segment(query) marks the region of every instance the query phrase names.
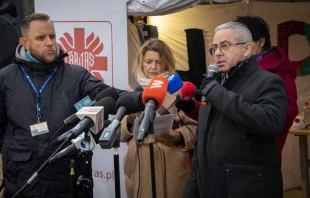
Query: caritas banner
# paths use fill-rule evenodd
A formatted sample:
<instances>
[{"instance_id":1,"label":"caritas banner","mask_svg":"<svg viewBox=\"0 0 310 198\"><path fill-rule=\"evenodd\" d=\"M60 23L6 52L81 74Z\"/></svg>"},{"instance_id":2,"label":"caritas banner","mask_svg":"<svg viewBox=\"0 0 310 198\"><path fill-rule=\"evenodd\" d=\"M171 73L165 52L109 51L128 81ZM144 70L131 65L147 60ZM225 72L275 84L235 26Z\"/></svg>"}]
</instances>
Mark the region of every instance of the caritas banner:
<instances>
[{"instance_id":1,"label":"caritas banner","mask_svg":"<svg viewBox=\"0 0 310 198\"><path fill-rule=\"evenodd\" d=\"M128 59L127 36L127 12L126 1L122 0L94 0L88 1L64 0L35 0L35 13L47 13L55 25L57 41L62 49L70 55L65 60L67 63L80 65L85 68L100 80L109 85L118 88L124 88L128 83ZM112 149L104 150L97 144L92 152L94 152L92 161L94 185L94 198L111 198L115 197L115 174L113 157L116 152ZM121 147L117 149L119 153L119 160L121 197L127 197L125 191L123 169L123 157L127 150L127 144L121 144Z\"/></svg>"}]
</instances>

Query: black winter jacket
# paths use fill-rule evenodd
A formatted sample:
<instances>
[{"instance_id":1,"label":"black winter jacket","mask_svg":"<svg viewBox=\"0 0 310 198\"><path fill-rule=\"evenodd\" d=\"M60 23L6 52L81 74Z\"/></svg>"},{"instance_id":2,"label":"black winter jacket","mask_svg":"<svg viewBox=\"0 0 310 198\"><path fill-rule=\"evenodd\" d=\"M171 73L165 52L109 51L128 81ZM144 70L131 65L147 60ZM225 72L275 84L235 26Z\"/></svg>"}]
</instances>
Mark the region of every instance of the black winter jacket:
<instances>
[{"instance_id":1,"label":"black winter jacket","mask_svg":"<svg viewBox=\"0 0 310 198\"><path fill-rule=\"evenodd\" d=\"M103 83L92 75L84 68L76 65L69 65L62 60L64 56L61 52L55 63L49 64L39 64L28 61L24 56L25 52L24 48L19 46L17 50L15 63L8 66L0 70L0 147L2 148L4 181L5 186L4 197L11 197L23 186L30 177L45 161L56 149L59 145L53 146L51 144L56 138L69 129L67 126L61 130L57 131L63 124L64 119L76 112L74 104L87 95L93 98L102 90L110 86ZM35 181L23 192L21 197L43 198L58 197L70 197L70 175L69 160L63 160L51 165L46 166ZM38 90L53 70L58 66L58 70L56 74L46 86L41 95L41 122L47 121L49 132L38 136L32 137L30 130L30 125L37 123L37 96L21 70L22 65L30 76Z\"/></svg>"},{"instance_id":2,"label":"black winter jacket","mask_svg":"<svg viewBox=\"0 0 310 198\"><path fill-rule=\"evenodd\" d=\"M189 179L185 190L184 197L189 198L277 198L283 197L282 192L282 181L280 155L275 139L282 131L287 109L287 100L283 80L279 77L259 67L254 57L251 57L240 66L232 71L223 85L219 85L220 75L217 81L212 81L205 87L210 91L206 98L208 102L208 106L201 106L199 111L198 128L190 179Z\"/></svg>"}]
</instances>

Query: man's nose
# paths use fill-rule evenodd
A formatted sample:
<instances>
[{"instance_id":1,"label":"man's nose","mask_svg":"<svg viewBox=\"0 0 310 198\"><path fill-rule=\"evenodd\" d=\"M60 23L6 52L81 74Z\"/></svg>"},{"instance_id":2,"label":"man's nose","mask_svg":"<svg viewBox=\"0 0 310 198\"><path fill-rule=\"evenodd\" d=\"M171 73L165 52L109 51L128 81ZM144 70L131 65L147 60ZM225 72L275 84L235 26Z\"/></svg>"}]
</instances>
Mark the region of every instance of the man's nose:
<instances>
[{"instance_id":1,"label":"man's nose","mask_svg":"<svg viewBox=\"0 0 310 198\"><path fill-rule=\"evenodd\" d=\"M53 44L53 40L48 37L47 37L46 41L46 45L52 45Z\"/></svg>"},{"instance_id":2,"label":"man's nose","mask_svg":"<svg viewBox=\"0 0 310 198\"><path fill-rule=\"evenodd\" d=\"M216 47L215 53L214 51L215 56L219 56L223 54L221 50L220 51L220 47L218 47L217 49Z\"/></svg>"}]
</instances>

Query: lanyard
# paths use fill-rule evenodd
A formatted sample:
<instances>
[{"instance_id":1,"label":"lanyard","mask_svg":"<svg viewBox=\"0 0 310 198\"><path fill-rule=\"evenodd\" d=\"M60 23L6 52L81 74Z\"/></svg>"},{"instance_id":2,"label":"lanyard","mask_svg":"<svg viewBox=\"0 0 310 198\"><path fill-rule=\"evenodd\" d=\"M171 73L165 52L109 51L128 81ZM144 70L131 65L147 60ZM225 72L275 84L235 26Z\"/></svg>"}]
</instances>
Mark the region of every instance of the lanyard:
<instances>
[{"instance_id":1,"label":"lanyard","mask_svg":"<svg viewBox=\"0 0 310 198\"><path fill-rule=\"evenodd\" d=\"M37 113L38 123L40 123L41 113L41 94L43 90L49 82L54 75L56 74L58 67L58 66L56 67L46 80L38 91L35 86L29 75L23 67L22 65L21 67L23 73L27 79L33 90L36 92L37 96Z\"/></svg>"}]
</instances>

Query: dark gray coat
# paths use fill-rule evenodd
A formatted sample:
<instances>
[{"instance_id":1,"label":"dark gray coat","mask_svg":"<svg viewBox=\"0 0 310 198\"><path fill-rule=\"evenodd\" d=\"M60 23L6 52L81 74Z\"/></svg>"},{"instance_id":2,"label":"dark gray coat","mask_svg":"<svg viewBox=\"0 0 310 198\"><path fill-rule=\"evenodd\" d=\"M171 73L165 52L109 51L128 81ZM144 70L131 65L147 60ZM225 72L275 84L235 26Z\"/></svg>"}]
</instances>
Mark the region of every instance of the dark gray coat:
<instances>
[{"instance_id":1,"label":"dark gray coat","mask_svg":"<svg viewBox=\"0 0 310 198\"><path fill-rule=\"evenodd\" d=\"M287 102L283 80L275 75L260 68L253 56L239 67L230 72L229 76L222 86L215 80L210 82L207 86L210 91L206 98L208 105L199 109L198 131L192 167L191 168L191 177L187 184L184 197L193 198L270 198L278 198L282 197L282 184L281 165L279 151L275 139L282 131L287 109Z\"/></svg>"}]
</instances>

